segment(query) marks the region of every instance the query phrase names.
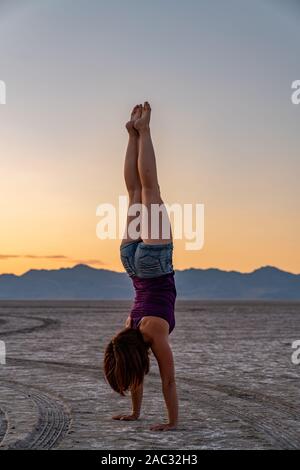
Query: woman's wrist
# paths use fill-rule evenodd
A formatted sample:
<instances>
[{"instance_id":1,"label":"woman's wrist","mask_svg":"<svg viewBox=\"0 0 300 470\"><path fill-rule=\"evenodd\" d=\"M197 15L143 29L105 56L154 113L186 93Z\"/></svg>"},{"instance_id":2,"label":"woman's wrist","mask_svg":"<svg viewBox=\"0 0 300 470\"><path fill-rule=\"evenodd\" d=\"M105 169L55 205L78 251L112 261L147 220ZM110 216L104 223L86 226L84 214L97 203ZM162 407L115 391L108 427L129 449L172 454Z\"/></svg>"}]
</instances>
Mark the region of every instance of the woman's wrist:
<instances>
[{"instance_id":1,"label":"woman's wrist","mask_svg":"<svg viewBox=\"0 0 300 470\"><path fill-rule=\"evenodd\" d=\"M169 420L168 424L173 426L177 426L178 422L178 419L169 419Z\"/></svg>"}]
</instances>

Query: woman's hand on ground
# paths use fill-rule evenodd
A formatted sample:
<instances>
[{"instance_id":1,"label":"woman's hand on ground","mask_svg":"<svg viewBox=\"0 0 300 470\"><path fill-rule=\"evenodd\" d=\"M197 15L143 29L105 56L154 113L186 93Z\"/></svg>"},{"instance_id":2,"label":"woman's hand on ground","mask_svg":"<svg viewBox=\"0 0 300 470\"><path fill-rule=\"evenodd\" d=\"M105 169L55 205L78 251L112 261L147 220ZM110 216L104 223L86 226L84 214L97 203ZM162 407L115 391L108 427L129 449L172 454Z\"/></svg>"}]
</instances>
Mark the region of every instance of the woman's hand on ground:
<instances>
[{"instance_id":1,"label":"woman's hand on ground","mask_svg":"<svg viewBox=\"0 0 300 470\"><path fill-rule=\"evenodd\" d=\"M132 414L128 415L124 414L120 414L120 415L113 416L112 419L116 420L133 421L138 419L140 417L136 414Z\"/></svg>"},{"instance_id":2,"label":"woman's hand on ground","mask_svg":"<svg viewBox=\"0 0 300 470\"><path fill-rule=\"evenodd\" d=\"M176 424L168 423L166 424L157 424L150 427L150 430L155 431L167 431L174 430L178 427L177 426Z\"/></svg>"}]
</instances>

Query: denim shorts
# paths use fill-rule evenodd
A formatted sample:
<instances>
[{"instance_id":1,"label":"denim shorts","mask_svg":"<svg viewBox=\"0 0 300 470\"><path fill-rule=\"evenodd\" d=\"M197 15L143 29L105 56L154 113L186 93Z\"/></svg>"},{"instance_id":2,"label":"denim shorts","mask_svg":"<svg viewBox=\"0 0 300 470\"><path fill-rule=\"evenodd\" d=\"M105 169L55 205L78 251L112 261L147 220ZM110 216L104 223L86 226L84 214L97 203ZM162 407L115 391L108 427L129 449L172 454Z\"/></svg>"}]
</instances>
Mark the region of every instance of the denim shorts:
<instances>
[{"instance_id":1,"label":"denim shorts","mask_svg":"<svg viewBox=\"0 0 300 470\"><path fill-rule=\"evenodd\" d=\"M142 278L155 278L166 274L173 273L172 254L173 256L173 243L152 245L146 244L141 240L137 240L121 245L120 250L120 255L123 266L130 277L135 276Z\"/></svg>"}]
</instances>

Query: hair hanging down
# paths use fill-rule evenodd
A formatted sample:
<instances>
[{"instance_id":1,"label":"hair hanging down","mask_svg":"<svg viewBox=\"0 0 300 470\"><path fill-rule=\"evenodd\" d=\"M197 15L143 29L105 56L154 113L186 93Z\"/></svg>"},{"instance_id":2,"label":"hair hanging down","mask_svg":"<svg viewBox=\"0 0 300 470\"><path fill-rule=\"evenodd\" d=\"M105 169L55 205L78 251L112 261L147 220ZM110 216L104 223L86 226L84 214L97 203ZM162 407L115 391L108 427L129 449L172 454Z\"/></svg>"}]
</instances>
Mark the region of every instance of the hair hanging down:
<instances>
[{"instance_id":1,"label":"hair hanging down","mask_svg":"<svg viewBox=\"0 0 300 470\"><path fill-rule=\"evenodd\" d=\"M145 342L141 333L138 329L126 328L114 337L107 346L104 357L104 371L106 379L114 391L124 396L126 391L136 389L143 381L144 377L149 371L149 345Z\"/></svg>"}]
</instances>

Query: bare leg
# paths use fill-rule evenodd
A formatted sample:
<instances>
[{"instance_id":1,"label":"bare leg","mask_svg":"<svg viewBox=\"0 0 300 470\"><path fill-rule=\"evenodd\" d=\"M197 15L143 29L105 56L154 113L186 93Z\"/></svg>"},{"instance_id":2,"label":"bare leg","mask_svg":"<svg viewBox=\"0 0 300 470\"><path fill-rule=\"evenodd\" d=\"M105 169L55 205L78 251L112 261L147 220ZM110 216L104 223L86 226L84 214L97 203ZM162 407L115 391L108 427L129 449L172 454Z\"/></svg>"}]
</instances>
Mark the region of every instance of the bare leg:
<instances>
[{"instance_id":1,"label":"bare leg","mask_svg":"<svg viewBox=\"0 0 300 470\"><path fill-rule=\"evenodd\" d=\"M151 108L147 101L143 108L141 117L134 122L134 126L139 133L139 143L138 168L142 189L142 203L147 209L147 219L146 223L148 230L148 238L143 232L143 242L150 244L155 244L170 243L172 237L169 219L163 202L160 194L160 190L158 182L155 154L150 131L150 122ZM161 209L157 213L158 217L153 216L152 210L156 207ZM145 219L143 216L143 224Z\"/></svg>"},{"instance_id":2,"label":"bare leg","mask_svg":"<svg viewBox=\"0 0 300 470\"><path fill-rule=\"evenodd\" d=\"M137 161L138 159L138 151L139 135L133 125L136 119L140 118L142 111L142 105L136 105L132 112L130 121L126 125L129 134L129 138L126 153L124 167L124 174L125 182L129 197L129 207L135 204L140 204L142 200L141 197L141 183L138 171ZM129 235L127 230L130 223L135 217L128 215L127 218L126 228L122 244L126 243L132 240Z\"/></svg>"}]
</instances>

